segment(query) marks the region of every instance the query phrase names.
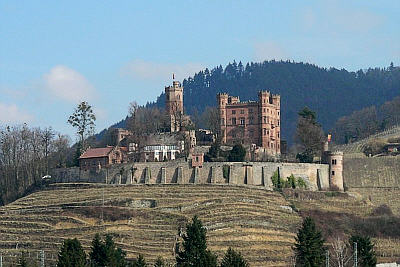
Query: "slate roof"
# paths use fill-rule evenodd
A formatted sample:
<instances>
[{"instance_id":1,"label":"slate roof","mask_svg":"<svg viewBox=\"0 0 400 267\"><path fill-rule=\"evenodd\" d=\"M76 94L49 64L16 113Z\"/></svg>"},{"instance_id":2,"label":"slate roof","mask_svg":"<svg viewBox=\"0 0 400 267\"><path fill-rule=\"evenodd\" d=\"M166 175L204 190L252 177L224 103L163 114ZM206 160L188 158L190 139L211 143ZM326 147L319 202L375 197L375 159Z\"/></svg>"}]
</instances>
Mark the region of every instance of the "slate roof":
<instances>
[{"instance_id":1,"label":"slate roof","mask_svg":"<svg viewBox=\"0 0 400 267\"><path fill-rule=\"evenodd\" d=\"M109 153L113 150L113 147L107 147L103 148L90 148L80 156L80 159L95 158L103 157L107 157Z\"/></svg>"}]
</instances>

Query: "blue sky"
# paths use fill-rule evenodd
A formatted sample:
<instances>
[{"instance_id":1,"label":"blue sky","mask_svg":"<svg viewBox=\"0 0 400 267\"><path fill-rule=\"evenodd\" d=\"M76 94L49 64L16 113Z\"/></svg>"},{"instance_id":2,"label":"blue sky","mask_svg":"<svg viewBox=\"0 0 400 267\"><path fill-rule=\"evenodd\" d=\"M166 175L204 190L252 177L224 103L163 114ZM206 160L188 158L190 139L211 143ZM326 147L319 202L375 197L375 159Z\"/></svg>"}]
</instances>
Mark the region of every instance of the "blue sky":
<instances>
[{"instance_id":1,"label":"blue sky","mask_svg":"<svg viewBox=\"0 0 400 267\"><path fill-rule=\"evenodd\" d=\"M0 126L27 123L32 126L51 127L58 131L69 134L74 138L74 131L66 122L79 100L86 100L95 107L98 131L124 118L127 114L129 102L136 101L141 104L154 100L171 81L172 72L180 80L206 67L210 68L236 60L244 62L277 59L288 59L312 63L325 67L345 68L349 70L372 67L388 67L391 61L400 66L400 0L366 1L327 1L323 0L287 1L193 1L189 0L175 1L27 1L2 0L0 4Z\"/></svg>"}]
</instances>

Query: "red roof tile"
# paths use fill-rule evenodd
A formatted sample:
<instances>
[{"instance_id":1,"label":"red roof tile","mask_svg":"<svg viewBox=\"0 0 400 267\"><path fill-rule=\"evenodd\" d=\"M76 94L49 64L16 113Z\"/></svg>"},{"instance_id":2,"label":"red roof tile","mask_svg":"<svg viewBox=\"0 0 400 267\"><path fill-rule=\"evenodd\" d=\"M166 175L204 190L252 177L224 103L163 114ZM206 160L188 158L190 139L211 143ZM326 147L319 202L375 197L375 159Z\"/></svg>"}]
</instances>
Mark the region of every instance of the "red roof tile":
<instances>
[{"instance_id":1,"label":"red roof tile","mask_svg":"<svg viewBox=\"0 0 400 267\"><path fill-rule=\"evenodd\" d=\"M104 148L91 148L89 149L80 156L80 159L91 158L106 157L113 149L113 147L106 147Z\"/></svg>"}]
</instances>

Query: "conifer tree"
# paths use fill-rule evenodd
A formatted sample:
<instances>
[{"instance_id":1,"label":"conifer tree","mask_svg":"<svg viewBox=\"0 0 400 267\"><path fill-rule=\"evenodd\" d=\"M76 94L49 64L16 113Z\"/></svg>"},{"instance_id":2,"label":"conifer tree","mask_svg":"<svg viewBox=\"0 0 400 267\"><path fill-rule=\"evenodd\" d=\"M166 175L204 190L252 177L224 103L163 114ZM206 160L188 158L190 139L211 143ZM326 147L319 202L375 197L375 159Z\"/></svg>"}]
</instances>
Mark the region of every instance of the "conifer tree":
<instances>
[{"instance_id":1,"label":"conifer tree","mask_svg":"<svg viewBox=\"0 0 400 267\"><path fill-rule=\"evenodd\" d=\"M137 258L138 259L133 260L132 264L129 266L134 267L146 267L147 265L147 264L142 254L139 254Z\"/></svg>"},{"instance_id":2,"label":"conifer tree","mask_svg":"<svg viewBox=\"0 0 400 267\"><path fill-rule=\"evenodd\" d=\"M116 247L115 244L110 235L106 235L104 243L101 239L100 235L96 234L92 242L92 246L90 254L90 260L91 266L105 266L122 267L126 267L126 253L121 249Z\"/></svg>"},{"instance_id":3,"label":"conifer tree","mask_svg":"<svg viewBox=\"0 0 400 267\"><path fill-rule=\"evenodd\" d=\"M295 246L293 248L296 254L296 266L312 267L316 267L323 266L325 261L325 255L324 240L320 231L317 229L313 220L310 216L304 219L302 226L299 230L297 234Z\"/></svg>"},{"instance_id":4,"label":"conifer tree","mask_svg":"<svg viewBox=\"0 0 400 267\"><path fill-rule=\"evenodd\" d=\"M374 245L371 241L369 236L352 235L349 240L350 246L354 249L353 245L357 242L357 251L358 261L360 266L367 267L376 266L377 260L374 250Z\"/></svg>"},{"instance_id":5,"label":"conifer tree","mask_svg":"<svg viewBox=\"0 0 400 267\"><path fill-rule=\"evenodd\" d=\"M194 216L191 223L187 225L186 229L186 233L183 237L184 240L183 245L183 251L179 251L176 259L178 267L213 267L217 266L217 258L211 251L207 250L206 237L206 228L202 224L202 223L197 216Z\"/></svg>"},{"instance_id":6,"label":"conifer tree","mask_svg":"<svg viewBox=\"0 0 400 267\"><path fill-rule=\"evenodd\" d=\"M164 260L160 257L158 257L154 265L154 267L166 267Z\"/></svg>"},{"instance_id":7,"label":"conifer tree","mask_svg":"<svg viewBox=\"0 0 400 267\"><path fill-rule=\"evenodd\" d=\"M82 267L86 266L86 254L82 247L80 242L75 238L73 239L68 239L64 240L63 244L59 252L58 257L57 267L70 267L68 266Z\"/></svg>"},{"instance_id":8,"label":"conifer tree","mask_svg":"<svg viewBox=\"0 0 400 267\"><path fill-rule=\"evenodd\" d=\"M231 248L229 248L225 254L223 259L220 265L220 267L247 267L249 266L248 262L244 259L240 253L236 252Z\"/></svg>"}]
</instances>

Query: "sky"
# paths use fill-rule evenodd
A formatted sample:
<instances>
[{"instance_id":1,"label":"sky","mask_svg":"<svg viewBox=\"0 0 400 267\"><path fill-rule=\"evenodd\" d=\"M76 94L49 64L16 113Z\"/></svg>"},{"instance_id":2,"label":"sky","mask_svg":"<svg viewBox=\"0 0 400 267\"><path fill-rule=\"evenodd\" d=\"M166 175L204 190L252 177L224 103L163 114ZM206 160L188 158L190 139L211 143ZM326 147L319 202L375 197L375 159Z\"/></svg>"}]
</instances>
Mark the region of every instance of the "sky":
<instances>
[{"instance_id":1,"label":"sky","mask_svg":"<svg viewBox=\"0 0 400 267\"><path fill-rule=\"evenodd\" d=\"M97 117L96 130L100 131L127 116L129 103L135 101L141 104L154 100L171 82L173 72L179 81L207 67L223 66L234 60L245 63L276 59L291 60L311 63L324 67L344 68L351 71L373 67L388 67L391 62L400 66L400 0L367 1L363 0L352 0L335 1L330 0L246 1L203 0L161 1L107 1L1 0L0 5L0 127L25 123L33 127L50 127L75 139L74 130L66 121L80 101L88 101L93 107Z\"/></svg>"}]
</instances>

